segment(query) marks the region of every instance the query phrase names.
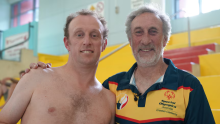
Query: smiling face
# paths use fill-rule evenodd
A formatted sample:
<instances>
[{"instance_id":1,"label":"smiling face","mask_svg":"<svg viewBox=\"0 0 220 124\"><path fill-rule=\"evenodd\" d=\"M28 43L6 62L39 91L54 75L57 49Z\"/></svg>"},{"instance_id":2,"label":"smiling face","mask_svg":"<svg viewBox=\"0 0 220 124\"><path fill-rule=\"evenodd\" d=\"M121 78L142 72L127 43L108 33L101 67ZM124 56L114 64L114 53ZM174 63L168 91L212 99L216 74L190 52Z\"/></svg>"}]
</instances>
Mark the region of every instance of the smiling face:
<instances>
[{"instance_id":1,"label":"smiling face","mask_svg":"<svg viewBox=\"0 0 220 124\"><path fill-rule=\"evenodd\" d=\"M79 15L70 22L68 30L69 30L69 36L68 40L65 36L64 41L65 46L69 52L69 55L71 60L69 61L74 61L74 62L83 64L87 65L91 65L98 64L98 62L101 52L105 49L107 41L105 39L104 40L102 35L103 33L103 26L100 21L99 21L94 17L90 15Z\"/></svg>"},{"instance_id":2,"label":"smiling face","mask_svg":"<svg viewBox=\"0 0 220 124\"><path fill-rule=\"evenodd\" d=\"M166 39L164 38L162 26L163 28L163 26L162 22L159 17L152 13L145 13L141 14L135 18L134 19L131 24L131 35L132 35L129 39L129 41L131 45L134 56L139 66L146 67L152 66L157 64L159 60L162 60L163 47L164 48L166 44Z\"/></svg>"}]
</instances>

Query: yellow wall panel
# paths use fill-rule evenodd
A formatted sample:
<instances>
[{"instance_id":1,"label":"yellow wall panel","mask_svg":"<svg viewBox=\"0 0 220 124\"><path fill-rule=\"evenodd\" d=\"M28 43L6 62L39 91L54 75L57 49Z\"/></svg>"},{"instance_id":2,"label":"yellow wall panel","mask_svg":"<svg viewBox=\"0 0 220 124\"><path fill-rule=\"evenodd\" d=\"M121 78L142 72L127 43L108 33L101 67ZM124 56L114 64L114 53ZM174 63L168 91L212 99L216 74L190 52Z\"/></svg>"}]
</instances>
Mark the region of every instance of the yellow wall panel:
<instances>
[{"instance_id":1,"label":"yellow wall panel","mask_svg":"<svg viewBox=\"0 0 220 124\"><path fill-rule=\"evenodd\" d=\"M163 49L165 50L169 50L173 49L184 48L189 46L188 43L184 43L186 44L178 44L172 45L168 45Z\"/></svg>"},{"instance_id":2,"label":"yellow wall panel","mask_svg":"<svg viewBox=\"0 0 220 124\"><path fill-rule=\"evenodd\" d=\"M201 76L205 76L216 75L220 75L220 53L217 53L213 54L203 55L199 56L200 67L201 75Z\"/></svg>"},{"instance_id":3,"label":"yellow wall panel","mask_svg":"<svg viewBox=\"0 0 220 124\"><path fill-rule=\"evenodd\" d=\"M106 58L99 62L99 65L96 74L97 79L98 79L102 84L104 80L105 80L109 77L119 72L126 71L128 71L130 68L135 62L135 60L132 54L132 52L129 44L127 45L115 53Z\"/></svg>"},{"instance_id":4,"label":"yellow wall panel","mask_svg":"<svg viewBox=\"0 0 220 124\"><path fill-rule=\"evenodd\" d=\"M51 55L45 54L40 54L39 52L38 57L39 61L46 63L51 63L52 64L52 68L53 67L63 66L68 61L68 57L69 55L68 54L60 56Z\"/></svg>"},{"instance_id":5,"label":"yellow wall panel","mask_svg":"<svg viewBox=\"0 0 220 124\"><path fill-rule=\"evenodd\" d=\"M196 46L205 44L216 43L220 44L220 27L217 27L213 28L208 28L197 30L191 31L190 35L191 37L191 46ZM171 35L170 40L167 45L165 49L165 50L169 50L172 49L188 47L188 32L182 32L184 33L180 33Z\"/></svg>"},{"instance_id":6,"label":"yellow wall panel","mask_svg":"<svg viewBox=\"0 0 220 124\"><path fill-rule=\"evenodd\" d=\"M188 43L188 33L186 32L182 32L184 33L172 34L170 40L172 43L173 44L167 44L170 45L184 44Z\"/></svg>"},{"instance_id":7,"label":"yellow wall panel","mask_svg":"<svg viewBox=\"0 0 220 124\"><path fill-rule=\"evenodd\" d=\"M39 53L38 56L39 61L46 63L51 63L52 65L52 67L57 67L62 66L66 64L68 60L69 54L59 56L44 54ZM110 46L105 49L102 53L100 58L112 51L121 46L123 44L119 44L119 45Z\"/></svg>"},{"instance_id":8,"label":"yellow wall panel","mask_svg":"<svg viewBox=\"0 0 220 124\"><path fill-rule=\"evenodd\" d=\"M212 111L215 121L216 124L220 124L220 110L214 110Z\"/></svg>"},{"instance_id":9,"label":"yellow wall panel","mask_svg":"<svg viewBox=\"0 0 220 124\"><path fill-rule=\"evenodd\" d=\"M219 87L220 89L220 75L218 76L212 76L198 77L198 78L203 86L205 92L211 108L214 109L220 109L220 97L219 99L220 92Z\"/></svg>"},{"instance_id":10,"label":"yellow wall panel","mask_svg":"<svg viewBox=\"0 0 220 124\"><path fill-rule=\"evenodd\" d=\"M191 46L196 46L208 44L215 43L220 44L220 38L218 39L214 39L202 41L196 42L191 43ZM188 41L187 43L181 44L167 45L164 50L170 50L174 49L183 48L189 47Z\"/></svg>"},{"instance_id":11,"label":"yellow wall panel","mask_svg":"<svg viewBox=\"0 0 220 124\"><path fill-rule=\"evenodd\" d=\"M191 43L191 46L197 46L207 44L215 43L220 44L220 38L216 38L218 39L213 39L207 40L196 42Z\"/></svg>"},{"instance_id":12,"label":"yellow wall panel","mask_svg":"<svg viewBox=\"0 0 220 124\"><path fill-rule=\"evenodd\" d=\"M217 27L213 28L208 28L197 30L191 31L191 40L194 42L203 40L207 40L215 38L220 38L220 34L219 36L220 32L220 27Z\"/></svg>"},{"instance_id":13,"label":"yellow wall panel","mask_svg":"<svg viewBox=\"0 0 220 124\"><path fill-rule=\"evenodd\" d=\"M202 77L198 77L198 78L203 86L205 92L211 108L212 110L213 115L216 122L216 124L220 124L220 101L219 96L220 92L219 87L220 89L220 76L204 76Z\"/></svg>"},{"instance_id":14,"label":"yellow wall panel","mask_svg":"<svg viewBox=\"0 0 220 124\"><path fill-rule=\"evenodd\" d=\"M101 53L101 57L99 58L101 58L112 51L121 46L123 44L119 44L119 45L110 46L106 47L106 49Z\"/></svg>"},{"instance_id":15,"label":"yellow wall panel","mask_svg":"<svg viewBox=\"0 0 220 124\"><path fill-rule=\"evenodd\" d=\"M197 30L192 31L190 32L191 40L192 43L195 42L207 40L214 39L219 39L220 37L220 27L216 27L214 28L208 28ZM182 44L188 43L188 32L184 32L182 33L174 34L172 35L170 41L173 43L169 45Z\"/></svg>"}]
</instances>

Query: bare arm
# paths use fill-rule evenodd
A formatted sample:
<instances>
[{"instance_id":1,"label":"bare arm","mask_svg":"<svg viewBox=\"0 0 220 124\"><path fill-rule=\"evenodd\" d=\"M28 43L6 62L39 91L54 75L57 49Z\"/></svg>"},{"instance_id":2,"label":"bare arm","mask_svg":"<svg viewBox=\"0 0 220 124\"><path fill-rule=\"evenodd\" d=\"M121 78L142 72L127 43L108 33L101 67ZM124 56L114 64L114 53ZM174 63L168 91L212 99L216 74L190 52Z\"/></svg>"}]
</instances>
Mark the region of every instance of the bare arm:
<instances>
[{"instance_id":1,"label":"bare arm","mask_svg":"<svg viewBox=\"0 0 220 124\"><path fill-rule=\"evenodd\" d=\"M12 84L8 92L8 97L4 104L4 106L3 104L0 108L1 110L9 100L12 95L13 92L16 86L16 84Z\"/></svg>"},{"instance_id":2,"label":"bare arm","mask_svg":"<svg viewBox=\"0 0 220 124\"><path fill-rule=\"evenodd\" d=\"M0 124L3 123L9 124L13 124L17 123L24 113L31 99L32 95L34 91L35 85L34 85L37 80L36 77L32 76L35 74L27 74L27 76L25 76L20 80L18 84L15 88L14 92L13 92L11 97L7 103L1 111L0 114Z\"/></svg>"}]
</instances>

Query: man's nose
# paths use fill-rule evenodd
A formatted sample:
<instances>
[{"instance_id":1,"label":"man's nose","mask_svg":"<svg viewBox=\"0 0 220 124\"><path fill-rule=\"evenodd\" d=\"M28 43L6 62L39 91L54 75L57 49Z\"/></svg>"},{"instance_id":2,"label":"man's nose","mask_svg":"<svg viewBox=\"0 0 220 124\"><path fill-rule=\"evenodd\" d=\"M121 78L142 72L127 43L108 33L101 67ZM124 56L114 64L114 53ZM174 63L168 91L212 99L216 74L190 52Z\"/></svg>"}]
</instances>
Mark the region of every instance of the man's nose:
<instances>
[{"instance_id":1,"label":"man's nose","mask_svg":"<svg viewBox=\"0 0 220 124\"><path fill-rule=\"evenodd\" d=\"M145 33L142 38L141 41L142 44L147 45L152 42L150 37L148 33Z\"/></svg>"},{"instance_id":2,"label":"man's nose","mask_svg":"<svg viewBox=\"0 0 220 124\"><path fill-rule=\"evenodd\" d=\"M91 44L91 40L89 35L85 35L83 42L84 45L90 45Z\"/></svg>"}]
</instances>

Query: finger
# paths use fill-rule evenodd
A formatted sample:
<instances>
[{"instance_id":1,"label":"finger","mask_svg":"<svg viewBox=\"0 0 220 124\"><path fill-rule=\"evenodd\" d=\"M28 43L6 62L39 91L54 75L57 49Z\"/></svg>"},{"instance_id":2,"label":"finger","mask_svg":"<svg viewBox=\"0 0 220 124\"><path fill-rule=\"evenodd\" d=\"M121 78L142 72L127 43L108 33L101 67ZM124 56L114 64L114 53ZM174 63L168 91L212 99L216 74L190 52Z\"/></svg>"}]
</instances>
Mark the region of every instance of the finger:
<instances>
[{"instance_id":1,"label":"finger","mask_svg":"<svg viewBox=\"0 0 220 124\"><path fill-rule=\"evenodd\" d=\"M31 69L26 69L25 72L25 74L29 72L30 70Z\"/></svg>"},{"instance_id":2,"label":"finger","mask_svg":"<svg viewBox=\"0 0 220 124\"><path fill-rule=\"evenodd\" d=\"M47 68L51 68L51 63L48 63L46 64Z\"/></svg>"},{"instance_id":3,"label":"finger","mask_svg":"<svg viewBox=\"0 0 220 124\"><path fill-rule=\"evenodd\" d=\"M37 65L38 63L38 67L40 67L44 69L46 68L46 64L42 62L38 62Z\"/></svg>"},{"instance_id":4,"label":"finger","mask_svg":"<svg viewBox=\"0 0 220 124\"><path fill-rule=\"evenodd\" d=\"M27 73L31 70L30 69L26 69L25 72L26 73L22 73L20 78L21 78ZM28 70L28 71L27 72L27 70Z\"/></svg>"},{"instance_id":5,"label":"finger","mask_svg":"<svg viewBox=\"0 0 220 124\"><path fill-rule=\"evenodd\" d=\"M38 67L36 63L31 63L30 65L30 69L37 69Z\"/></svg>"}]
</instances>

